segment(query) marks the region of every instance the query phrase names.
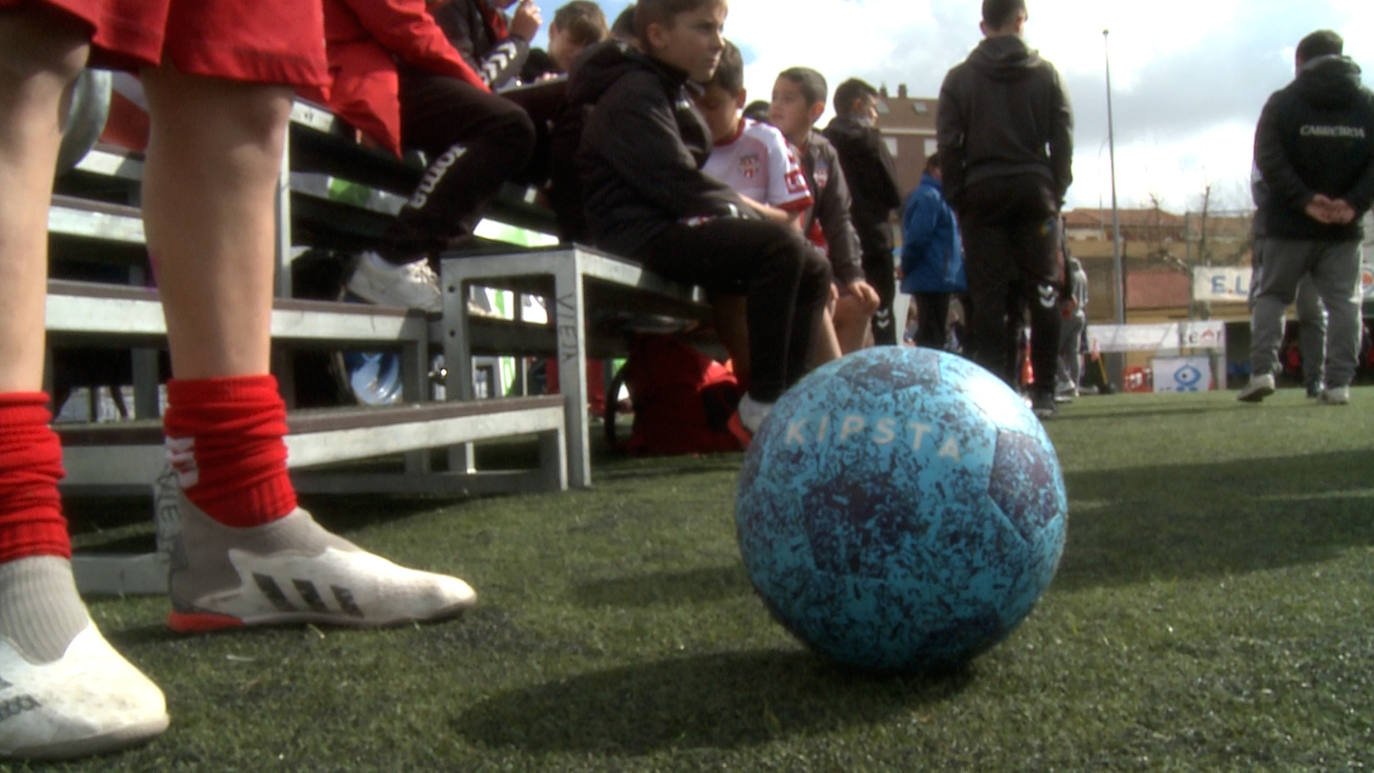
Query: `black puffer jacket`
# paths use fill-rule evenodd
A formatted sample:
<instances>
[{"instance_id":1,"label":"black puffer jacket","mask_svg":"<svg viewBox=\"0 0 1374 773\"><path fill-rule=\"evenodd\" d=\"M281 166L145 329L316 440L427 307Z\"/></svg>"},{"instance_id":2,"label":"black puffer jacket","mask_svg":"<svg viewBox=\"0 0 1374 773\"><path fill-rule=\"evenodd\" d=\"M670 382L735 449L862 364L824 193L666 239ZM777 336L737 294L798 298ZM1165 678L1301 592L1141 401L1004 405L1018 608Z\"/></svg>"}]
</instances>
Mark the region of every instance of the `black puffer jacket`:
<instances>
[{"instance_id":1,"label":"black puffer jacket","mask_svg":"<svg viewBox=\"0 0 1374 773\"><path fill-rule=\"evenodd\" d=\"M963 62L948 71L940 91L937 118L937 139L946 196L957 207L966 186L988 179L1033 173L1044 176L1061 207L1071 179L1073 116L1068 95L1054 66L1029 48L1018 35L986 37Z\"/></svg>"},{"instance_id":2,"label":"black puffer jacket","mask_svg":"<svg viewBox=\"0 0 1374 773\"><path fill-rule=\"evenodd\" d=\"M1329 56L1308 61L1291 84L1271 95L1261 114L1255 135L1255 160L1269 195L1259 208L1264 230L1269 237L1342 241L1362 238L1360 216L1347 226L1318 223L1303 212L1316 193L1347 201L1361 216L1374 203L1374 94L1360 84L1360 67L1347 57Z\"/></svg>"},{"instance_id":3,"label":"black puffer jacket","mask_svg":"<svg viewBox=\"0 0 1374 773\"><path fill-rule=\"evenodd\" d=\"M727 185L699 171L711 151L710 132L688 95L686 75L641 54L617 41L602 43L575 67L569 82L569 99L575 104L592 105L577 153L587 224L597 246L632 257L640 247L671 223L718 216L759 217Z\"/></svg>"}]
</instances>

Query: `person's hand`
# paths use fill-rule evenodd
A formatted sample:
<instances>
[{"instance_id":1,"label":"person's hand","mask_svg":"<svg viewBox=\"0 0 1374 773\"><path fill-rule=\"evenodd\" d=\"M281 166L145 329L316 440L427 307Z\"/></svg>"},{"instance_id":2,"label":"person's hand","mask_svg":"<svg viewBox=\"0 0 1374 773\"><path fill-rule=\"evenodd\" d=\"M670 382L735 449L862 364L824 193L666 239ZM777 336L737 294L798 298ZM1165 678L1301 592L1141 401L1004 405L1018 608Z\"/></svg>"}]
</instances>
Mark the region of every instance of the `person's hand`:
<instances>
[{"instance_id":1,"label":"person's hand","mask_svg":"<svg viewBox=\"0 0 1374 773\"><path fill-rule=\"evenodd\" d=\"M1331 223L1330 207L1332 203L1331 199L1323 194L1315 194L1305 207L1304 211L1311 218L1320 223L1327 224Z\"/></svg>"},{"instance_id":2,"label":"person's hand","mask_svg":"<svg viewBox=\"0 0 1374 773\"><path fill-rule=\"evenodd\" d=\"M861 279L852 282L845 286L845 290L846 294L856 296L865 309L876 310L880 302L877 291L869 284L865 281Z\"/></svg>"},{"instance_id":3,"label":"person's hand","mask_svg":"<svg viewBox=\"0 0 1374 773\"><path fill-rule=\"evenodd\" d=\"M1351 223L1356 217L1356 213L1353 207L1343 199L1336 199L1331 202L1330 211L1332 218L1332 223L1343 225Z\"/></svg>"},{"instance_id":4,"label":"person's hand","mask_svg":"<svg viewBox=\"0 0 1374 773\"><path fill-rule=\"evenodd\" d=\"M539 8L533 0L521 0L515 10L508 26L509 33L513 36L517 36L527 41L532 41L542 24L542 20Z\"/></svg>"},{"instance_id":5,"label":"person's hand","mask_svg":"<svg viewBox=\"0 0 1374 773\"><path fill-rule=\"evenodd\" d=\"M1322 194L1315 194L1306 206L1304 210L1308 216L1320 223L1335 225L1347 225L1355 219L1356 214L1352 206L1343 199L1332 199Z\"/></svg>"}]
</instances>

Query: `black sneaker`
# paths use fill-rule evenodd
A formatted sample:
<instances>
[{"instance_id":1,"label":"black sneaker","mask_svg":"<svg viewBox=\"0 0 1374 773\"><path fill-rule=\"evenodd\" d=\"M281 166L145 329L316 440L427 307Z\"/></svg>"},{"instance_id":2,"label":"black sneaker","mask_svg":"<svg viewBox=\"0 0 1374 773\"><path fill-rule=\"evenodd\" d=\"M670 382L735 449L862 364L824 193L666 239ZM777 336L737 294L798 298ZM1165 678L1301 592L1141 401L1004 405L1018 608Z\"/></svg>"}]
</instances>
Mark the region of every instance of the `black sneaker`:
<instances>
[{"instance_id":1,"label":"black sneaker","mask_svg":"<svg viewBox=\"0 0 1374 773\"><path fill-rule=\"evenodd\" d=\"M1032 410L1035 415L1042 420L1053 418L1058 412L1058 405L1055 399L1053 392L1036 390L1033 394L1032 399Z\"/></svg>"}]
</instances>

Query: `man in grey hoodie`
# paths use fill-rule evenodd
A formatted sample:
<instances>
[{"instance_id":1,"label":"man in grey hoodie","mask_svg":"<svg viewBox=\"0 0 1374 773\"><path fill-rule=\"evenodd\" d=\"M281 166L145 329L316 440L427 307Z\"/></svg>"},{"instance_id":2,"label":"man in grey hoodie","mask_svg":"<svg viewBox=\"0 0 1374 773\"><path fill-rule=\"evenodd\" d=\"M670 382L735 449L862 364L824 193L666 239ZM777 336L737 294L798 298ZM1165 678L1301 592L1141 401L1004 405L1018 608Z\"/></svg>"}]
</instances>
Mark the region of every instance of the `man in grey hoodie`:
<instances>
[{"instance_id":1,"label":"man in grey hoodie","mask_svg":"<svg viewBox=\"0 0 1374 773\"><path fill-rule=\"evenodd\" d=\"M1015 387L1018 378L1017 345L1019 331L1028 308L1032 332L1031 357L1036 380L1030 393L1036 414L1045 419L1055 414L1054 390L1060 321L1059 302L1064 283L1064 267L1058 247L1059 212L1072 177L1072 113L1066 91L1054 66L1027 46L1021 34L1028 15L1024 0L983 0L981 29L985 37L964 62L949 70L941 88L937 116L937 141L946 196L956 210L962 232L970 302L967 350L969 357Z\"/></svg>"},{"instance_id":2,"label":"man in grey hoodie","mask_svg":"<svg viewBox=\"0 0 1374 773\"><path fill-rule=\"evenodd\" d=\"M1325 386L1317 397L1322 404L1346 405L1358 360L1361 335L1361 218L1374 202L1374 94L1362 85L1360 68L1343 53L1343 39L1331 30L1318 30L1301 39L1295 53L1295 80L1270 96L1261 113L1255 136L1255 161L1268 194L1261 202L1256 216L1264 230L1262 265L1252 304L1251 379L1237 399L1257 403L1274 392L1274 375L1285 307L1293 301L1299 281L1308 274L1329 314L1326 341Z\"/></svg>"}]
</instances>

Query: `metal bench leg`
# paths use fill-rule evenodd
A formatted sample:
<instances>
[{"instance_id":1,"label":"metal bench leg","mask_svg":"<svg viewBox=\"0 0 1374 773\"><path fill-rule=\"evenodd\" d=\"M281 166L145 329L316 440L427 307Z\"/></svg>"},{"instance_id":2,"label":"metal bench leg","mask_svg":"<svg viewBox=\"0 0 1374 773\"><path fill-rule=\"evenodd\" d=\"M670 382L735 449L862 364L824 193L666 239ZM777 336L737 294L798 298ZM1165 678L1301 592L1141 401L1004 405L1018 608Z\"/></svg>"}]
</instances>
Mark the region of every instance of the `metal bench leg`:
<instances>
[{"instance_id":1,"label":"metal bench leg","mask_svg":"<svg viewBox=\"0 0 1374 773\"><path fill-rule=\"evenodd\" d=\"M442 276L444 335L443 347L446 371L446 399L467 401L474 399L472 363L467 302L468 293L467 287L458 271L450 268L449 263L445 260L442 264ZM471 443L464 443L448 448L448 468L449 472L472 473L476 471L474 447Z\"/></svg>"},{"instance_id":2,"label":"metal bench leg","mask_svg":"<svg viewBox=\"0 0 1374 773\"><path fill-rule=\"evenodd\" d=\"M586 488L591 486L588 409L586 380L587 354L583 282L579 254L574 250L574 259L563 263L555 272L555 318L558 352L559 390L564 397L567 435L569 479L570 485Z\"/></svg>"}]
</instances>

